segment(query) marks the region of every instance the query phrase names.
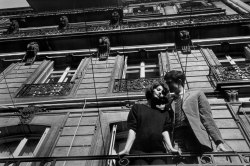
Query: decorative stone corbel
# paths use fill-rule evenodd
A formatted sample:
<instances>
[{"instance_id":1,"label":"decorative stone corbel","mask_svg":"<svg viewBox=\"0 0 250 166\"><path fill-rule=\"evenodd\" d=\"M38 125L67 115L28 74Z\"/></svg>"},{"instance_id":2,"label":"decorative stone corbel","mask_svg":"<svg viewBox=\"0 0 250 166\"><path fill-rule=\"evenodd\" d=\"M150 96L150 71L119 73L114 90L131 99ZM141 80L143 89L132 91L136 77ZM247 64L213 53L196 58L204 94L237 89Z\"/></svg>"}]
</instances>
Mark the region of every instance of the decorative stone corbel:
<instances>
[{"instance_id":1,"label":"decorative stone corbel","mask_svg":"<svg viewBox=\"0 0 250 166\"><path fill-rule=\"evenodd\" d=\"M26 53L23 59L23 62L25 62L25 65L32 65L36 59L37 54L39 51L39 46L36 42L32 42L28 44L27 47Z\"/></svg>"},{"instance_id":2,"label":"decorative stone corbel","mask_svg":"<svg viewBox=\"0 0 250 166\"><path fill-rule=\"evenodd\" d=\"M41 108L34 106L28 105L30 106L21 109L20 108L18 113L17 111L17 115L19 115L20 122L23 124L29 124L33 118L36 113L43 112L48 112L45 108Z\"/></svg>"},{"instance_id":3,"label":"decorative stone corbel","mask_svg":"<svg viewBox=\"0 0 250 166\"><path fill-rule=\"evenodd\" d=\"M110 53L110 41L108 37L104 36L99 39L98 54L97 52L99 59L100 60L107 60Z\"/></svg>"},{"instance_id":4,"label":"decorative stone corbel","mask_svg":"<svg viewBox=\"0 0 250 166\"><path fill-rule=\"evenodd\" d=\"M67 16L62 16L61 15L60 20L58 27L58 30L65 30L69 28L69 21Z\"/></svg>"},{"instance_id":5,"label":"decorative stone corbel","mask_svg":"<svg viewBox=\"0 0 250 166\"><path fill-rule=\"evenodd\" d=\"M19 24L17 20L12 20L10 26L8 28L7 32L5 33L10 34L11 34L19 32Z\"/></svg>"},{"instance_id":6,"label":"decorative stone corbel","mask_svg":"<svg viewBox=\"0 0 250 166\"><path fill-rule=\"evenodd\" d=\"M119 26L121 21L121 17L118 11L113 11L115 12L112 12L110 20L110 25L115 27Z\"/></svg>"},{"instance_id":7,"label":"decorative stone corbel","mask_svg":"<svg viewBox=\"0 0 250 166\"><path fill-rule=\"evenodd\" d=\"M237 102L238 100L238 90L232 89L228 90L225 90L226 94L226 99L227 97L228 102Z\"/></svg>"},{"instance_id":8,"label":"decorative stone corbel","mask_svg":"<svg viewBox=\"0 0 250 166\"><path fill-rule=\"evenodd\" d=\"M190 43L191 45L191 40L189 31L185 30L183 30L179 32L179 35L181 43L181 50L183 54L190 54L191 52Z\"/></svg>"}]
</instances>

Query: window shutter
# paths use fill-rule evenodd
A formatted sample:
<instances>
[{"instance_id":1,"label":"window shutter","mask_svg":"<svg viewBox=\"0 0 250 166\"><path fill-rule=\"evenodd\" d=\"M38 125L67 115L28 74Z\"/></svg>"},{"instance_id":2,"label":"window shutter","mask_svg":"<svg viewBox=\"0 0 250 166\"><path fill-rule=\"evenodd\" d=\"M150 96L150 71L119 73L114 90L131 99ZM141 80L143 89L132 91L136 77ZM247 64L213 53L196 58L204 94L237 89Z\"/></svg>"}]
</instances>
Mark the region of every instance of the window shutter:
<instances>
[{"instance_id":1,"label":"window shutter","mask_svg":"<svg viewBox=\"0 0 250 166\"><path fill-rule=\"evenodd\" d=\"M71 80L71 82L75 82L76 80L77 79L81 77L84 73L85 70L84 70L87 66L88 62L89 64L90 59L89 58L85 58L83 59L82 59L74 75Z\"/></svg>"},{"instance_id":2,"label":"window shutter","mask_svg":"<svg viewBox=\"0 0 250 166\"><path fill-rule=\"evenodd\" d=\"M201 52L205 57L207 60L210 66L211 65L221 65L221 64L216 56L213 52L212 50L208 49L203 49L202 47Z\"/></svg>"},{"instance_id":3,"label":"window shutter","mask_svg":"<svg viewBox=\"0 0 250 166\"><path fill-rule=\"evenodd\" d=\"M123 77L123 73L125 65L124 58L124 56L122 55L117 55L115 60L115 64L111 75L111 79L108 87L108 92L110 92L111 93L113 89L115 83L115 79L122 79Z\"/></svg>"},{"instance_id":4,"label":"window shutter","mask_svg":"<svg viewBox=\"0 0 250 166\"><path fill-rule=\"evenodd\" d=\"M159 64L159 68L160 76L164 76L166 72L170 70L170 66L169 59L167 52L161 52L158 54Z\"/></svg>"}]
</instances>

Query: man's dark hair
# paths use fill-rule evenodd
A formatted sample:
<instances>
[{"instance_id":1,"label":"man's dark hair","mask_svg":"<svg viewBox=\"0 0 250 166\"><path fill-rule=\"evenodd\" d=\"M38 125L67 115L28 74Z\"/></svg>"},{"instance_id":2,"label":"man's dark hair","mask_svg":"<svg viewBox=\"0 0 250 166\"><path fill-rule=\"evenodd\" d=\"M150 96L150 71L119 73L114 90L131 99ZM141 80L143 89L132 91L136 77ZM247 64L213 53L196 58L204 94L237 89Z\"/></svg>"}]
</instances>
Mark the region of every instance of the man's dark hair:
<instances>
[{"instance_id":1,"label":"man's dark hair","mask_svg":"<svg viewBox=\"0 0 250 166\"><path fill-rule=\"evenodd\" d=\"M147 100L151 100L153 97L153 90L157 88L158 86L162 86L164 91L163 90L163 95L167 97L167 94L169 94L169 90L168 85L162 82L154 82L153 84L146 89L145 95Z\"/></svg>"},{"instance_id":2,"label":"man's dark hair","mask_svg":"<svg viewBox=\"0 0 250 166\"><path fill-rule=\"evenodd\" d=\"M168 84L172 82L181 84L184 88L184 86L186 78L185 74L181 71L174 70L170 70L172 71L167 72L164 77L164 79L166 82Z\"/></svg>"}]
</instances>

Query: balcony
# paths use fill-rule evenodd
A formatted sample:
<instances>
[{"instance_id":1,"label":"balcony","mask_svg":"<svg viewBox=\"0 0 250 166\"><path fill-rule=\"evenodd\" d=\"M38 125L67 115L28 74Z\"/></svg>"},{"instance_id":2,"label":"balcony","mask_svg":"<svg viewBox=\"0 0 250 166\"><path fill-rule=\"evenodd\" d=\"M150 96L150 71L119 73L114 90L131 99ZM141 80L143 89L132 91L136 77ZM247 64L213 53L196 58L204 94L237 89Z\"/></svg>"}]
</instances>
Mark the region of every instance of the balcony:
<instances>
[{"instance_id":1,"label":"balcony","mask_svg":"<svg viewBox=\"0 0 250 166\"><path fill-rule=\"evenodd\" d=\"M46 165L54 166L59 164L60 163L67 163L67 165L80 165L80 163L84 164L87 159L88 161L95 160L100 160L98 161L104 160L108 161L112 160L117 162L122 160L121 159L125 162L130 159L141 158L167 158L171 159L172 158L174 159L189 158L189 157L196 158L197 161L196 161L195 165L204 166L207 165L230 165L245 166L249 165L250 161L250 153L248 152L242 152L238 153L234 152L213 152L211 153L206 153L202 155L201 154L183 153L181 156L177 155L169 154L155 154L133 155L128 155L122 158L119 157L121 156L113 155L90 156L72 156L50 157L40 157L14 158L10 158L0 159L0 163L5 163L5 165L14 164L20 165L29 163L33 162L32 163L43 166ZM115 166L114 162L106 162L109 164L105 164L103 161L103 166ZM163 164L166 165L173 165L173 163L169 163L171 164ZM130 164L123 164L123 166L127 166ZM184 164L187 165L193 165L195 164Z\"/></svg>"},{"instance_id":2,"label":"balcony","mask_svg":"<svg viewBox=\"0 0 250 166\"><path fill-rule=\"evenodd\" d=\"M57 96L64 96L69 95L70 92L72 87L73 87L73 83L45 83L43 84L25 84L21 90L19 92L16 97L40 97Z\"/></svg>"},{"instance_id":3,"label":"balcony","mask_svg":"<svg viewBox=\"0 0 250 166\"><path fill-rule=\"evenodd\" d=\"M216 66L210 66L210 78L213 80L214 84L214 85L218 90L235 89L240 90L238 89L249 88L250 86L250 64L246 64L235 65L225 66L220 65ZM245 93L247 92L246 90Z\"/></svg>"}]
</instances>

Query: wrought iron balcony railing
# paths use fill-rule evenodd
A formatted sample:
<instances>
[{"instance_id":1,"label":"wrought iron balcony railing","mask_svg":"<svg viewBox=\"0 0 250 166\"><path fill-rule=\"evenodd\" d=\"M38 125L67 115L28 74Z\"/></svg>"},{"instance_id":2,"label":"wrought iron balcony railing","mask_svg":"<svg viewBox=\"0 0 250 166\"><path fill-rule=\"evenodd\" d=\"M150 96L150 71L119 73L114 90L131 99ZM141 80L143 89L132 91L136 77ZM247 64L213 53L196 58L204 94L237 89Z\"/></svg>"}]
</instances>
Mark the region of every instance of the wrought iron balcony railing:
<instances>
[{"instance_id":1,"label":"wrought iron balcony railing","mask_svg":"<svg viewBox=\"0 0 250 166\"><path fill-rule=\"evenodd\" d=\"M37 97L54 96L65 96L69 94L73 86L73 83L46 83L44 84L25 84L21 90L19 92L16 97Z\"/></svg>"},{"instance_id":2,"label":"wrought iron balcony railing","mask_svg":"<svg viewBox=\"0 0 250 166\"><path fill-rule=\"evenodd\" d=\"M241 64L243 65L238 65L224 66L220 65L216 66L211 66L210 69L210 75L212 75L215 79L217 82L221 82L244 81L249 80L250 82L250 64Z\"/></svg>"},{"instance_id":3,"label":"wrought iron balcony railing","mask_svg":"<svg viewBox=\"0 0 250 166\"><path fill-rule=\"evenodd\" d=\"M176 165L178 162L178 160L182 160L182 158L193 158L197 159L195 165L200 166L205 166L209 165L213 166L218 165L226 165L249 166L250 162L250 153L248 152L212 152L210 153L201 154L183 153L182 155L164 154L149 154L131 155L127 155L122 158L120 156L114 155L91 156L72 156L50 157L32 157L12 158L8 158L0 159L0 164L4 162L4 165L12 165L10 164L20 165L29 163L33 163L37 165L44 166L48 165L53 166L57 165L61 163L67 162L67 166L68 165L72 162L73 165L74 161L99 160L105 161L110 160L114 160L118 161L125 160L144 158L167 158L171 160L176 161L173 159L176 159L177 163L167 163L163 165ZM105 164L105 162L101 165L106 166L116 166L113 164ZM187 165L194 165L194 163L190 164L184 164ZM127 166L130 164L125 164L122 166Z\"/></svg>"},{"instance_id":4,"label":"wrought iron balcony railing","mask_svg":"<svg viewBox=\"0 0 250 166\"><path fill-rule=\"evenodd\" d=\"M158 78L146 78L130 79L116 79L114 84L113 91L114 92L131 92L142 91L148 86L154 82L157 81L161 81L164 79L160 77Z\"/></svg>"}]
</instances>

